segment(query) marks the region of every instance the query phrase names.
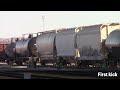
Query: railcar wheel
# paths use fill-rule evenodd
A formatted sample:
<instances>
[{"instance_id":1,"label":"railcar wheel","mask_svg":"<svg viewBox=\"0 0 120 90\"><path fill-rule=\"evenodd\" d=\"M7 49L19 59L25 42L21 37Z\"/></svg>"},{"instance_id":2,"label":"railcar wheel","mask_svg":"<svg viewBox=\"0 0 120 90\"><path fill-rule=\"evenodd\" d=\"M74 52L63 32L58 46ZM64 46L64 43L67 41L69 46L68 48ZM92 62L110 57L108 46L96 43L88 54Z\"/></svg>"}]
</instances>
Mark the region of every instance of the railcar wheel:
<instances>
[{"instance_id":1,"label":"railcar wheel","mask_svg":"<svg viewBox=\"0 0 120 90\"><path fill-rule=\"evenodd\" d=\"M13 66L13 61L11 60L9 60L8 63L9 66Z\"/></svg>"},{"instance_id":2,"label":"railcar wheel","mask_svg":"<svg viewBox=\"0 0 120 90\"><path fill-rule=\"evenodd\" d=\"M20 62L19 60L18 65L22 66L23 64L21 60Z\"/></svg>"},{"instance_id":3,"label":"railcar wheel","mask_svg":"<svg viewBox=\"0 0 120 90\"><path fill-rule=\"evenodd\" d=\"M22 61L16 61L16 64L22 66L23 65Z\"/></svg>"},{"instance_id":4,"label":"railcar wheel","mask_svg":"<svg viewBox=\"0 0 120 90\"><path fill-rule=\"evenodd\" d=\"M117 61L115 60L110 60L109 64L110 68L117 68Z\"/></svg>"},{"instance_id":5,"label":"railcar wheel","mask_svg":"<svg viewBox=\"0 0 120 90\"><path fill-rule=\"evenodd\" d=\"M40 62L42 66L45 66L45 61L42 61Z\"/></svg>"},{"instance_id":6,"label":"railcar wheel","mask_svg":"<svg viewBox=\"0 0 120 90\"><path fill-rule=\"evenodd\" d=\"M108 59L104 61L102 65L104 65L104 68L118 68L118 60L112 59Z\"/></svg>"},{"instance_id":7,"label":"railcar wheel","mask_svg":"<svg viewBox=\"0 0 120 90\"><path fill-rule=\"evenodd\" d=\"M37 61L36 63L36 61L32 61L32 67L35 68L36 68Z\"/></svg>"}]
</instances>

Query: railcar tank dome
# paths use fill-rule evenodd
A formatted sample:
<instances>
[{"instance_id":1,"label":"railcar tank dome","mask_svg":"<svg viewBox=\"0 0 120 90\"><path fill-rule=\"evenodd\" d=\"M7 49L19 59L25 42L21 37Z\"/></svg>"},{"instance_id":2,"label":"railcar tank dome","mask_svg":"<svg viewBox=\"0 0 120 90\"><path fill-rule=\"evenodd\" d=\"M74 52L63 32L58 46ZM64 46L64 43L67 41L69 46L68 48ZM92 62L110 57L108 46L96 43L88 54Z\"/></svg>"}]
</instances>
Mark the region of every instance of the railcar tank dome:
<instances>
[{"instance_id":1,"label":"railcar tank dome","mask_svg":"<svg viewBox=\"0 0 120 90\"><path fill-rule=\"evenodd\" d=\"M120 47L120 29L116 29L118 30L114 30L113 33L112 31L106 40L105 45L106 43L106 46L110 48L111 47Z\"/></svg>"}]
</instances>

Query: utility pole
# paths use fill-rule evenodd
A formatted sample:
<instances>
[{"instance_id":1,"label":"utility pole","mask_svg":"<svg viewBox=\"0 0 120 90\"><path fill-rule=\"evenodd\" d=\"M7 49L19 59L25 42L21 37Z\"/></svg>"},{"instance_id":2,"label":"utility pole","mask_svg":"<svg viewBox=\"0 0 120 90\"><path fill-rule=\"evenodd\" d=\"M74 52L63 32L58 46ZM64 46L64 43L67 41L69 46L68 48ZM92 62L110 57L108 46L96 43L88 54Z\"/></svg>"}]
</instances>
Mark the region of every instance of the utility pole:
<instances>
[{"instance_id":1,"label":"utility pole","mask_svg":"<svg viewBox=\"0 0 120 90\"><path fill-rule=\"evenodd\" d=\"M45 16L42 16L43 26L43 31L45 31L45 21L44 23Z\"/></svg>"}]
</instances>

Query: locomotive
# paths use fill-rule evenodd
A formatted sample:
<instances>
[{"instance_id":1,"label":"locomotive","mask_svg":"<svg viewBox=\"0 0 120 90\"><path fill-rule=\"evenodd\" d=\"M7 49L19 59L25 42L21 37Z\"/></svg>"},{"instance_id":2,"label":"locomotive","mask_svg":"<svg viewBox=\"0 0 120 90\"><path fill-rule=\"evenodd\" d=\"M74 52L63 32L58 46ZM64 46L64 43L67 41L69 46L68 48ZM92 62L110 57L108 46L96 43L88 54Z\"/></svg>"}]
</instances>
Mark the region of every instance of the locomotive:
<instances>
[{"instance_id":1,"label":"locomotive","mask_svg":"<svg viewBox=\"0 0 120 90\"><path fill-rule=\"evenodd\" d=\"M115 67L119 67L120 63L120 53L119 55L120 47L120 24L118 23L111 23L109 24L104 24L85 26L75 27L71 28L67 28L56 30L52 30L41 32L36 33L36 35L37 36L33 37L33 34L29 34L29 37L27 38L23 38L20 40L17 39L15 42L13 42L6 47L5 52L7 57L6 58L7 61L9 65L14 63L12 62L14 62L18 65L22 65L24 61L24 63L26 63L30 61L32 61L32 63L39 62L43 65L43 66L48 64L46 63L51 63L54 65L64 65L62 66L74 65L78 67L108 67L112 68Z\"/></svg>"}]
</instances>

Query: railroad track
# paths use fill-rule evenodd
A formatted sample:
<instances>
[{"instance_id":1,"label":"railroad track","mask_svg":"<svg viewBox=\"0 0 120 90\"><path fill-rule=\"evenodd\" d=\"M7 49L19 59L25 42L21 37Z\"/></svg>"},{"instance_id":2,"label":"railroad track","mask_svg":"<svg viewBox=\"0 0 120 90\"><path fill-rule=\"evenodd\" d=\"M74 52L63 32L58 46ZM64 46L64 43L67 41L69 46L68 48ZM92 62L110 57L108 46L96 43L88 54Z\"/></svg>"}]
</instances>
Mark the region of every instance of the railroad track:
<instances>
[{"instance_id":1,"label":"railroad track","mask_svg":"<svg viewBox=\"0 0 120 90\"><path fill-rule=\"evenodd\" d=\"M54 69L50 69L46 68L45 70L45 68L41 69L31 69L33 68L29 69L12 69L14 68L5 70L0 70L0 76L13 77L13 78L24 79L24 75L26 74L30 74L30 79L105 79L101 77L98 77L98 71L102 72L109 72L109 71L102 70L98 70L97 72L97 70L93 69L92 70L82 69L77 70L75 69L76 70L70 69L71 70L66 69L68 70L64 69L58 70ZM117 77L113 77L113 79L120 79L120 78L119 76ZM116 71L119 75L120 74L120 71ZM116 70L112 71L110 72L113 72ZM110 79L112 79L111 77Z\"/></svg>"},{"instance_id":2,"label":"railroad track","mask_svg":"<svg viewBox=\"0 0 120 90\"><path fill-rule=\"evenodd\" d=\"M21 67L23 66L11 66L13 67L8 67L10 68L6 67L0 68L0 76L4 76L9 77L24 79L24 73L31 73L31 79L100 79L102 78L98 77L98 72L117 72L118 74L117 80L118 79L120 79L120 69L110 69L94 68L88 68L90 69L83 68L79 69L81 68L68 68L70 67L64 68L57 68L48 66L46 67L41 66L36 68L27 68L27 66Z\"/></svg>"},{"instance_id":3,"label":"railroad track","mask_svg":"<svg viewBox=\"0 0 120 90\"><path fill-rule=\"evenodd\" d=\"M94 77L87 77L87 76L71 76L71 75L60 75L60 74L47 74L47 73L28 73L28 74L31 74L31 77L29 79L98 79ZM24 73L15 73L15 72L0 72L0 76L6 76L6 77L16 78L16 79L26 79L24 78ZM27 73L26 74L27 74Z\"/></svg>"},{"instance_id":4,"label":"railroad track","mask_svg":"<svg viewBox=\"0 0 120 90\"><path fill-rule=\"evenodd\" d=\"M24 77L24 73L16 73L10 72L12 73L8 72L10 73L2 72L0 72L0 76L9 77L12 79L16 78L17 79L27 79L25 78ZM52 77L46 76L42 76L34 75L30 75L32 76L28 79L52 79ZM3 77L3 79L4 79L4 78Z\"/></svg>"}]
</instances>

